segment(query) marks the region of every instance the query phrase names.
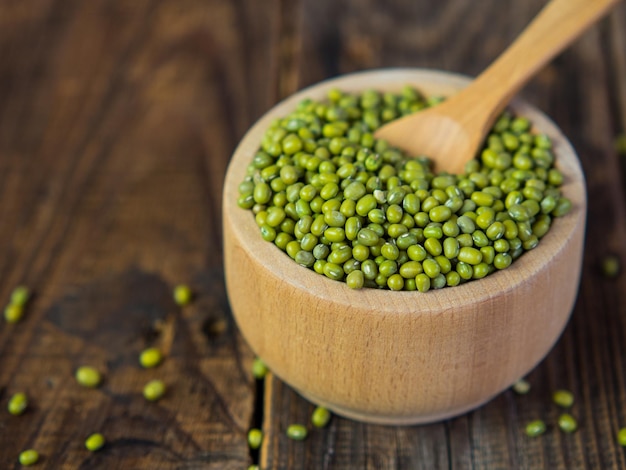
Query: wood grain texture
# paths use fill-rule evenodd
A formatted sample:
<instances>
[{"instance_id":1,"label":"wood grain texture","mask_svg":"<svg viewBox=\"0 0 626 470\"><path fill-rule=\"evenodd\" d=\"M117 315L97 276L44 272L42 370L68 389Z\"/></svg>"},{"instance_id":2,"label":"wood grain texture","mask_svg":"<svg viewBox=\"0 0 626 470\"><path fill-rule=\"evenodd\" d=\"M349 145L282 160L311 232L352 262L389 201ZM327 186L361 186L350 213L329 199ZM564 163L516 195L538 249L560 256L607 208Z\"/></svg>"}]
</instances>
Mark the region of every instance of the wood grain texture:
<instances>
[{"instance_id":1,"label":"wood grain texture","mask_svg":"<svg viewBox=\"0 0 626 470\"><path fill-rule=\"evenodd\" d=\"M220 201L223 175L231 152L248 127L277 101L299 88L337 74L381 66L422 66L476 75L492 61L543 6L544 0L425 1L321 0L7 0L0 3L0 269L0 299L6 299L14 286L24 281L37 293L21 325L0 325L0 468L17 468L16 455L22 448L35 447L43 454L39 469L173 468L245 468L252 461L244 436L252 422L262 425L267 434L259 456L269 469L328 468L452 468L457 469L626 468L626 454L615 442L615 433L626 421L626 276L608 280L600 275L599 262L609 252L626 261L626 195L623 188L626 166L613 149L613 136L626 130L626 9L623 5L538 75L522 94L552 116L576 147L586 173L590 206L582 283L573 318L555 349L529 377L534 389L526 397L504 392L483 408L465 416L434 425L397 428L361 424L335 417L327 428L296 444L283 435L288 423L307 420L312 406L272 376L266 380L264 413L259 412L249 371L251 354L232 324L223 284ZM580 431L568 437L551 427L545 436L531 441L521 431L527 421L541 416L553 424L559 412L548 400L556 387L570 388L578 399L571 412L580 420ZM107 372L104 385L98 391L79 389L71 377L74 366L90 361ZM136 353L147 344L161 344L170 356L159 370L145 371L136 367ZM163 377L171 388L162 402L149 406L140 398L140 387L154 374ZM199 292L196 304L182 311L170 301L171 286L186 281ZM19 418L4 411L9 395L22 388L32 395L32 408ZM82 445L87 433L103 430L111 443L98 454L88 455Z\"/></svg>"},{"instance_id":2,"label":"wood grain texture","mask_svg":"<svg viewBox=\"0 0 626 470\"><path fill-rule=\"evenodd\" d=\"M4 2L0 7L0 162L0 212L5 228L0 235L2 285L0 298L7 299L12 287L23 282L36 292L23 323L0 327L0 405L0 468L13 468L20 450L32 447L41 452L41 468L245 468L251 460L245 437L253 415L254 385L249 371L252 357L232 323L223 284L220 226L220 191L228 156L253 117L272 103L275 70L264 65L273 56L275 37L268 34L277 15L275 8L251 2L191 1ZM106 375L103 386L96 390L81 389L74 381L72 372L81 364L95 365ZM139 352L150 344L161 347L168 358L157 370L141 370L137 361ZM147 403L140 394L144 384L157 376L168 384L167 396L157 404ZM189 283L197 294L193 306L182 309L175 305L170 294L176 283ZM9 396L23 389L33 404L24 416L12 417L5 410ZM84 448L84 439L95 430L103 433L109 442L101 452L91 455Z\"/></svg>"}]
</instances>

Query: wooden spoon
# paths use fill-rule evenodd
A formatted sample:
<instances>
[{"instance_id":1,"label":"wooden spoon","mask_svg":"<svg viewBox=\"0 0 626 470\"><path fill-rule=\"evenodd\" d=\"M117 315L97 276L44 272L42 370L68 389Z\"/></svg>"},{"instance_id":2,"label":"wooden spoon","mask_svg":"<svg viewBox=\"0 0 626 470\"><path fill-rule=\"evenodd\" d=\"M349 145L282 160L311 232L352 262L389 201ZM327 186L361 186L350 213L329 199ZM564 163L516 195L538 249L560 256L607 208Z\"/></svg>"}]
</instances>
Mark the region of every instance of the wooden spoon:
<instances>
[{"instance_id":1,"label":"wooden spoon","mask_svg":"<svg viewBox=\"0 0 626 470\"><path fill-rule=\"evenodd\" d=\"M466 162L474 158L495 120L516 93L541 68L616 4L620 0L552 0L541 11L516 40L500 57L467 87L441 104L430 109L404 117L380 128L374 135L378 138L382 138L414 155L426 155L433 159L436 170L462 174Z\"/></svg>"}]
</instances>

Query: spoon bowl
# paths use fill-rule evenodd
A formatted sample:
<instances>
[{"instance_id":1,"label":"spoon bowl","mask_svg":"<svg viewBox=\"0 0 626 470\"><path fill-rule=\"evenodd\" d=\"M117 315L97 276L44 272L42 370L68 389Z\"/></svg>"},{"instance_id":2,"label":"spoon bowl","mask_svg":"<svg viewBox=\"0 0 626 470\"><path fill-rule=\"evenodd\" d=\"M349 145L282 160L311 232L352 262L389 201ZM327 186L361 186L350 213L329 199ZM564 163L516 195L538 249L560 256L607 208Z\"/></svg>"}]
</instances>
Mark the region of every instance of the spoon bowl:
<instances>
[{"instance_id":1,"label":"spoon bowl","mask_svg":"<svg viewBox=\"0 0 626 470\"><path fill-rule=\"evenodd\" d=\"M323 99L332 87L352 93L365 90L398 91L408 83L428 95L450 96L467 85L470 79L449 73L415 69L391 69L357 73L323 82L295 94L273 108L249 130L234 153L225 180L223 206L224 252L227 291L234 317L246 341L276 375L308 399L346 417L369 422L392 424L426 423L454 416L482 405L533 369L554 345L566 324L576 297L580 274L586 210L586 199L583 174L574 151L557 127L539 110L519 100L512 103L514 113L528 117L536 128L552 138L558 168L564 174L563 194L571 200L574 208L565 216L557 218L536 248L522 255L510 267L479 280L425 293L368 289L352 290L344 283L331 280L297 264L274 245L263 240L251 212L237 207L238 188L266 130L273 119L287 115L303 98Z\"/></svg>"}]
</instances>

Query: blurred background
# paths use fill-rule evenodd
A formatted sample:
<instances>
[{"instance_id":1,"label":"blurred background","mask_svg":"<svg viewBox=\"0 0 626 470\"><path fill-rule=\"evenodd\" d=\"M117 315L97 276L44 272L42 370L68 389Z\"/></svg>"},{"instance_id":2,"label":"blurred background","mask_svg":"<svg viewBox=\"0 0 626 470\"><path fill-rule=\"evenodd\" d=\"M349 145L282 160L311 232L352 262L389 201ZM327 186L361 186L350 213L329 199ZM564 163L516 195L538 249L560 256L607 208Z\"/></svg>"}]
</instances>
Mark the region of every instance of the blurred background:
<instances>
[{"instance_id":1,"label":"blurred background","mask_svg":"<svg viewBox=\"0 0 626 470\"><path fill-rule=\"evenodd\" d=\"M424 67L477 75L519 34L546 2L542 0L462 0L377 2L372 0L2 0L0 6L0 299L8 299L15 285L26 284L34 294L19 324L0 322L0 468L18 468L17 457L23 449L36 448L41 455L37 468L136 468L241 469L257 463L263 468L425 468L594 468L626 468L626 456L615 436L626 423L626 281L622 272L607 277L601 266L608 256L621 261L626 253L625 165L623 136L626 126L626 7L621 5L536 76L520 95L552 117L577 149L587 177L589 209L584 273L573 318L555 349L528 378L532 391L523 397L508 390L480 409L444 423L398 428L362 424L336 417L301 443L287 439L283 432L291 422L307 423L313 407L271 374L259 381L250 374L253 355L233 324L223 283L220 192L229 157L249 126L276 102L303 87L339 74L379 67ZM568 436L554 426L559 413L549 397L556 388L570 389L577 399L571 412L579 421L579 431ZM74 370L85 363L102 371L104 382L97 390L80 388L73 379ZM149 371L138 366L137 354L149 345L159 347L167 357L159 368ZM147 403L140 394L144 383L156 377L167 383L167 394L157 403ZM31 404L22 417L4 412L10 396L25 390ZM546 434L533 440L524 434L525 423L538 417L550 423ZM181 307L172 299L173 286L183 283L193 288L193 303ZM108 444L95 454L84 449L84 439L92 432L103 432ZM265 436L260 450L249 450L246 436L250 427L262 427Z\"/></svg>"}]
</instances>

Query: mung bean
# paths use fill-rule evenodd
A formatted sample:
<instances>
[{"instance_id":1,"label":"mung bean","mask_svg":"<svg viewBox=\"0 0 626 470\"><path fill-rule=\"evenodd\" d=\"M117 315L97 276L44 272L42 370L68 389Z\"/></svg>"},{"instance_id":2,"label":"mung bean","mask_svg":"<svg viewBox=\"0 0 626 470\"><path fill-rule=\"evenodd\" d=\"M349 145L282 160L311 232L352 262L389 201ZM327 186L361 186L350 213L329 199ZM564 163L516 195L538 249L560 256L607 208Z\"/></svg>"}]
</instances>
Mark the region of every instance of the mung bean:
<instances>
[{"instance_id":1,"label":"mung bean","mask_svg":"<svg viewBox=\"0 0 626 470\"><path fill-rule=\"evenodd\" d=\"M94 433L89 436L85 441L85 446L89 451L94 452L100 450L104 446L106 441L104 437L101 433Z\"/></svg>"},{"instance_id":2,"label":"mung bean","mask_svg":"<svg viewBox=\"0 0 626 470\"><path fill-rule=\"evenodd\" d=\"M263 432L259 429L253 428L249 430L247 438L250 449L257 449L261 446L263 438Z\"/></svg>"},{"instance_id":3,"label":"mung bean","mask_svg":"<svg viewBox=\"0 0 626 470\"><path fill-rule=\"evenodd\" d=\"M81 366L76 370L75 375L76 381L81 385L85 387L92 388L99 386L102 380L102 376L98 370L92 367L88 366Z\"/></svg>"},{"instance_id":4,"label":"mung bean","mask_svg":"<svg viewBox=\"0 0 626 470\"><path fill-rule=\"evenodd\" d=\"M165 394L166 388L164 382L160 380L156 379L150 381L145 385L143 390L143 394L146 400L152 401L156 401L160 399Z\"/></svg>"},{"instance_id":5,"label":"mung bean","mask_svg":"<svg viewBox=\"0 0 626 470\"><path fill-rule=\"evenodd\" d=\"M557 405L563 408L570 408L574 403L574 397L573 393L567 390L556 390L553 395L553 402Z\"/></svg>"},{"instance_id":6,"label":"mung bean","mask_svg":"<svg viewBox=\"0 0 626 470\"><path fill-rule=\"evenodd\" d=\"M37 463L39 459L39 454L36 450L32 449L28 449L21 452L18 459L20 464L24 466L29 466L33 465Z\"/></svg>"},{"instance_id":7,"label":"mung bean","mask_svg":"<svg viewBox=\"0 0 626 470\"><path fill-rule=\"evenodd\" d=\"M147 368L152 368L158 366L161 362L163 358L161 351L157 348L148 348L141 352L139 357L139 361L142 367Z\"/></svg>"},{"instance_id":8,"label":"mung bean","mask_svg":"<svg viewBox=\"0 0 626 470\"><path fill-rule=\"evenodd\" d=\"M307 437L307 430L305 426L300 424L292 424L287 427L286 434L290 439L301 441Z\"/></svg>"},{"instance_id":9,"label":"mung bean","mask_svg":"<svg viewBox=\"0 0 626 470\"><path fill-rule=\"evenodd\" d=\"M525 430L526 434L530 437L536 437L546 432L546 426L543 420L533 420L527 424Z\"/></svg>"},{"instance_id":10,"label":"mung bean","mask_svg":"<svg viewBox=\"0 0 626 470\"><path fill-rule=\"evenodd\" d=\"M15 415L22 415L28 406L28 399L25 393L19 392L13 395L10 399L7 407L10 414Z\"/></svg>"}]
</instances>

